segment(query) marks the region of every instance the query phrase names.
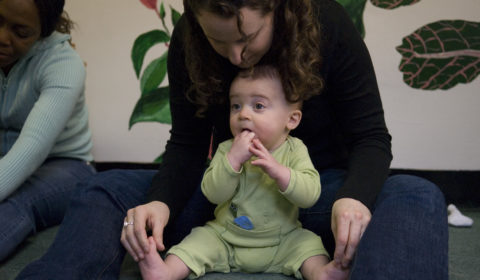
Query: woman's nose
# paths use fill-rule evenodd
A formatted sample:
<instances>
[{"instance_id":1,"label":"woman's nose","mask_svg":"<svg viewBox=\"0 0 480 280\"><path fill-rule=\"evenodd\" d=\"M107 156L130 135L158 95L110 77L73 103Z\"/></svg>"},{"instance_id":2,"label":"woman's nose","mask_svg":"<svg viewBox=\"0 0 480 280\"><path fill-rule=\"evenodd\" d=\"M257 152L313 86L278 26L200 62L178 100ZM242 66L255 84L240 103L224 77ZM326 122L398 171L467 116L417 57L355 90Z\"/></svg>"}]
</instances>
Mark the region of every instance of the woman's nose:
<instances>
[{"instance_id":1,"label":"woman's nose","mask_svg":"<svg viewBox=\"0 0 480 280\"><path fill-rule=\"evenodd\" d=\"M6 26L2 25L0 25L0 45L10 45L10 35L8 31Z\"/></svg>"},{"instance_id":2,"label":"woman's nose","mask_svg":"<svg viewBox=\"0 0 480 280\"><path fill-rule=\"evenodd\" d=\"M230 47L229 50L228 58L229 60L232 64L237 66L241 64L242 62L242 55L244 48L244 46L235 44Z\"/></svg>"}]
</instances>

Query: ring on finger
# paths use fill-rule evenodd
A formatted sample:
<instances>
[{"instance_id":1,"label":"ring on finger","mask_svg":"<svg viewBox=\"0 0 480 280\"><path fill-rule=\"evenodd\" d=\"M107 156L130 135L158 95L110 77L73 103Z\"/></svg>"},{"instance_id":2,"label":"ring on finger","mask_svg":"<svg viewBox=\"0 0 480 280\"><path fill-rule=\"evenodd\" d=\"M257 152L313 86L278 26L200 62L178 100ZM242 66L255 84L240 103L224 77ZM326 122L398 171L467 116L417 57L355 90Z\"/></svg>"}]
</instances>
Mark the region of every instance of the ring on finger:
<instances>
[{"instance_id":1,"label":"ring on finger","mask_svg":"<svg viewBox=\"0 0 480 280\"><path fill-rule=\"evenodd\" d=\"M124 221L123 227L126 227L130 225L134 225L134 222L133 221L129 222L128 221Z\"/></svg>"}]
</instances>

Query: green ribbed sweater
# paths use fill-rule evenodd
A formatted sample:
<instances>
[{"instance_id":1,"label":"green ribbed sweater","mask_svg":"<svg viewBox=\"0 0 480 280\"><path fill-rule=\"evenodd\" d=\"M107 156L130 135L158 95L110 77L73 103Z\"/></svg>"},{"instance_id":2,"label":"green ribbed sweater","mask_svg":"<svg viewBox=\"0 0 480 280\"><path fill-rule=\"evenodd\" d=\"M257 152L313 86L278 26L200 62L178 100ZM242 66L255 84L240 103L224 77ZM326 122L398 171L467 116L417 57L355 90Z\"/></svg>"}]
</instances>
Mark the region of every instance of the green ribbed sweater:
<instances>
[{"instance_id":1,"label":"green ribbed sweater","mask_svg":"<svg viewBox=\"0 0 480 280\"><path fill-rule=\"evenodd\" d=\"M25 56L19 59L7 75L0 70L0 202L19 187L48 157L60 157L73 158L88 161L92 160L91 149L92 145L84 94L85 70L83 62L77 53L73 50L68 41L69 35L55 32L48 37L37 41Z\"/></svg>"}]
</instances>

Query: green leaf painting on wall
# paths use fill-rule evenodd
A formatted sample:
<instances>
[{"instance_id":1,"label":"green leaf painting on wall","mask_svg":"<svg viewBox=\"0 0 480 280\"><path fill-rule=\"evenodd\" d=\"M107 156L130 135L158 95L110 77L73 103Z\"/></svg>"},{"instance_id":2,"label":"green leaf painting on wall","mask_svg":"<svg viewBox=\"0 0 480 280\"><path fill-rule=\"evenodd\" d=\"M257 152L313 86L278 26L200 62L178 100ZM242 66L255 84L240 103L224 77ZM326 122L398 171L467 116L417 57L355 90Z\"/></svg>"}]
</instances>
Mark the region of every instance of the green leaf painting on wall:
<instances>
[{"instance_id":1,"label":"green leaf painting on wall","mask_svg":"<svg viewBox=\"0 0 480 280\"><path fill-rule=\"evenodd\" d=\"M349 15L353 22L355 26L362 36L365 37L365 29L363 20L363 16L367 0L337 0L337 2L341 4L345 9ZM379 8L388 9L393 9L397 8L401 6L406 6L416 4L422 0L369 0L373 5Z\"/></svg>"},{"instance_id":2,"label":"green leaf painting on wall","mask_svg":"<svg viewBox=\"0 0 480 280\"><path fill-rule=\"evenodd\" d=\"M451 88L460 83L468 83L474 80L480 74L480 22L473 22L461 20L441 20L421 27L411 34L403 39L402 45L398 46L397 51L403 56L399 67L403 74L404 82L412 88L431 90L441 89L446 90Z\"/></svg>"},{"instance_id":3,"label":"green leaf painting on wall","mask_svg":"<svg viewBox=\"0 0 480 280\"><path fill-rule=\"evenodd\" d=\"M161 87L144 94L137 103L132 114L131 119L134 120L134 123L141 122L152 122L171 123L171 116L168 104L169 100L169 92L168 87Z\"/></svg>"},{"instance_id":4,"label":"green leaf painting on wall","mask_svg":"<svg viewBox=\"0 0 480 280\"><path fill-rule=\"evenodd\" d=\"M365 7L367 0L337 0L337 2L341 4L345 9L349 15L353 22L356 28L364 38L365 36L365 30L363 20L363 15Z\"/></svg>"},{"instance_id":5,"label":"green leaf painting on wall","mask_svg":"<svg viewBox=\"0 0 480 280\"><path fill-rule=\"evenodd\" d=\"M474 80L480 73L480 23L461 20L442 20L424 26L404 38L401 45L395 49L403 56L399 67L403 75L404 82L411 87L424 90L449 89L460 83L468 83ZM161 86L167 75L167 64L168 50L171 34L166 21L168 11L170 15L170 26L174 28L182 14L170 7L169 11L165 10L165 5L157 0L139 0L145 7L155 12L160 21L162 28L149 31L139 35L132 46L131 58L136 77L140 82L140 97L135 106L130 118L129 129L135 124L141 122L157 122L165 124L171 124L171 116L169 104L169 85ZM365 38L365 30L363 18L367 0L337 0L346 10L361 35ZM392 10L404 6L411 6L422 0L370 0L371 4L375 7L387 10ZM146 55L152 47L159 44L163 44L168 48L159 57L152 59L146 66L144 62ZM161 161L161 155L156 161Z\"/></svg>"},{"instance_id":6,"label":"green leaf painting on wall","mask_svg":"<svg viewBox=\"0 0 480 280\"><path fill-rule=\"evenodd\" d=\"M171 36L168 26L164 20L167 16L167 12L163 3L158 6L157 0L140 0L145 7L154 11L160 20L163 29L157 29L146 32L138 36L134 42L131 52L131 58L134 70L137 77L140 81L140 90L141 94L130 117L129 126L129 130L135 124L141 122L157 122L167 124L171 124L171 117L169 103L169 86L159 87L165 79L167 74L167 65L168 49L159 57L152 60L144 67L145 56L150 49L156 45L162 43L168 48ZM182 15L170 6L171 24L174 27Z\"/></svg>"},{"instance_id":7,"label":"green leaf painting on wall","mask_svg":"<svg viewBox=\"0 0 480 280\"><path fill-rule=\"evenodd\" d=\"M132 61L137 78L140 78L140 73L144 60L146 54L150 48L157 44L161 43L165 43L169 42L170 38L168 34L164 31L160 30L154 30L147 32L138 36L134 43L131 54Z\"/></svg>"},{"instance_id":8,"label":"green leaf painting on wall","mask_svg":"<svg viewBox=\"0 0 480 280\"><path fill-rule=\"evenodd\" d=\"M415 4L421 1L422 0L370 0L373 5L380 8L387 9L394 9L402 6L406 6Z\"/></svg>"}]
</instances>

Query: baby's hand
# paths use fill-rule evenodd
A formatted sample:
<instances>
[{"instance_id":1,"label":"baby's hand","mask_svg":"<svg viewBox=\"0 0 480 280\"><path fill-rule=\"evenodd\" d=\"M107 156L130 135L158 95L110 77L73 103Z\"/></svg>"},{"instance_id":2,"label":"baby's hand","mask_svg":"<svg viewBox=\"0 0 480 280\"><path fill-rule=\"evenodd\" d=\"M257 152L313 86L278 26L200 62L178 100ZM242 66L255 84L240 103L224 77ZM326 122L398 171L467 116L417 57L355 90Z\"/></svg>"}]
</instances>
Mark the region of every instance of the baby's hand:
<instances>
[{"instance_id":1,"label":"baby's hand","mask_svg":"<svg viewBox=\"0 0 480 280\"><path fill-rule=\"evenodd\" d=\"M285 191L288 185L290 178L290 170L286 167L277 162L275 158L271 154L265 147L258 138L252 140L252 144L249 149L251 153L258 158L252 161L252 165L258 166L273 179L276 181L282 191Z\"/></svg>"},{"instance_id":2,"label":"baby's hand","mask_svg":"<svg viewBox=\"0 0 480 280\"><path fill-rule=\"evenodd\" d=\"M248 131L244 131L239 134L235 136L234 140L230 150L227 155L227 159L228 159L231 165L236 171L240 170L242 164L248 160L253 155L248 148L252 145L252 141L255 137L255 133Z\"/></svg>"},{"instance_id":3,"label":"baby's hand","mask_svg":"<svg viewBox=\"0 0 480 280\"><path fill-rule=\"evenodd\" d=\"M275 169L277 168L279 164L278 163L273 157L263 144L261 142L259 139L253 139L252 144L249 148L250 152L258 158L254 160L253 159L252 164L260 167L268 174L272 177L271 174L273 174Z\"/></svg>"}]
</instances>

